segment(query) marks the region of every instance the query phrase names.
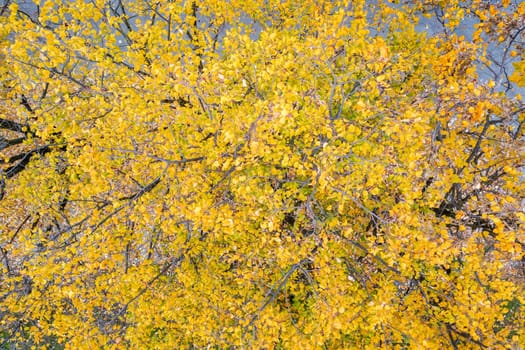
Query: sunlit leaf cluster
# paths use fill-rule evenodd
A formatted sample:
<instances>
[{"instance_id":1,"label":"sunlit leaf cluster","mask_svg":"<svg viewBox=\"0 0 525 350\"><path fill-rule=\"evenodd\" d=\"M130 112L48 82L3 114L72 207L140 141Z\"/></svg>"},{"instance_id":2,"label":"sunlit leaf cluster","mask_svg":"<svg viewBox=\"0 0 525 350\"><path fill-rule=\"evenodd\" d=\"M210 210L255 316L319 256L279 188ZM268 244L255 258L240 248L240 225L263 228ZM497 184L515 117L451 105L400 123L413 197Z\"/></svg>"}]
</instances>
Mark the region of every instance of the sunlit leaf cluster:
<instances>
[{"instance_id":1,"label":"sunlit leaf cluster","mask_svg":"<svg viewBox=\"0 0 525 350\"><path fill-rule=\"evenodd\" d=\"M0 348L133 349L217 348L294 349L517 349L525 346L525 105L521 96L525 83L525 2L464 1L192 0L112 0L19 2L4 0L0 10Z\"/></svg>"}]
</instances>

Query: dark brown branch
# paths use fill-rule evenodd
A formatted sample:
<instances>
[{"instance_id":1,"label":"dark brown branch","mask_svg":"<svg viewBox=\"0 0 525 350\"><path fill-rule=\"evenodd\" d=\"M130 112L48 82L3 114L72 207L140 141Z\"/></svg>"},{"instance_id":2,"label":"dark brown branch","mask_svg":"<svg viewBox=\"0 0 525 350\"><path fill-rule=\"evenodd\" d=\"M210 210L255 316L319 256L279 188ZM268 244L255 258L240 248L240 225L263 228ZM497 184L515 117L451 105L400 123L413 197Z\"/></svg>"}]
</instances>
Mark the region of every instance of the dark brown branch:
<instances>
[{"instance_id":1,"label":"dark brown branch","mask_svg":"<svg viewBox=\"0 0 525 350\"><path fill-rule=\"evenodd\" d=\"M477 155L480 150L482 140L491 124L490 116L488 115L487 114L485 123L483 129L479 135L479 136L475 145L466 161L467 164L472 162Z\"/></svg>"},{"instance_id":2,"label":"dark brown branch","mask_svg":"<svg viewBox=\"0 0 525 350\"><path fill-rule=\"evenodd\" d=\"M176 258L172 259L167 263L165 265L160 271L160 272L147 282L145 286L137 292L137 294L128 301L114 316L111 320L105 327L110 327L117 321L119 317L123 315L131 304L141 297L160 277L164 275L168 272L170 268L174 267L179 266L184 259L184 254L182 251Z\"/></svg>"},{"instance_id":3,"label":"dark brown branch","mask_svg":"<svg viewBox=\"0 0 525 350\"><path fill-rule=\"evenodd\" d=\"M122 201L126 200L130 200L123 204L104 217L103 219L92 227L91 233L93 233L106 222L112 217L117 214L125 208L129 206L136 200L146 193L150 191L157 186L160 182L160 176L137 192L129 196L123 197L118 199Z\"/></svg>"},{"instance_id":4,"label":"dark brown branch","mask_svg":"<svg viewBox=\"0 0 525 350\"><path fill-rule=\"evenodd\" d=\"M24 106L28 112L33 113L34 113L34 111L32 107L30 105L25 95L21 95L21 102L22 106Z\"/></svg>"},{"instance_id":5,"label":"dark brown branch","mask_svg":"<svg viewBox=\"0 0 525 350\"><path fill-rule=\"evenodd\" d=\"M44 88L44 89L40 98L40 100L43 100L47 95L49 87L49 82L46 82Z\"/></svg>"},{"instance_id":6,"label":"dark brown branch","mask_svg":"<svg viewBox=\"0 0 525 350\"><path fill-rule=\"evenodd\" d=\"M446 325L447 329L458 336L459 336L470 342L475 344L482 348L488 348L488 346L484 344L480 341L476 340L469 334L468 333L457 330L450 325Z\"/></svg>"},{"instance_id":7,"label":"dark brown branch","mask_svg":"<svg viewBox=\"0 0 525 350\"><path fill-rule=\"evenodd\" d=\"M0 12L0 16L2 16L8 8L10 4L10 0L7 0L4 5L3 5L1 10Z\"/></svg>"},{"instance_id":8,"label":"dark brown branch","mask_svg":"<svg viewBox=\"0 0 525 350\"><path fill-rule=\"evenodd\" d=\"M104 56L110 59L111 59L114 64L122 66L130 70L135 72L140 76L144 76L151 77L151 74L148 73L142 70L135 70L137 69L133 66L125 62L116 60L115 57L108 53Z\"/></svg>"},{"instance_id":9,"label":"dark brown branch","mask_svg":"<svg viewBox=\"0 0 525 350\"><path fill-rule=\"evenodd\" d=\"M20 144L25 140L26 140L26 137L22 137L14 139L3 139L1 136L0 139L0 151L1 151L11 146L15 145Z\"/></svg>"},{"instance_id":10,"label":"dark brown branch","mask_svg":"<svg viewBox=\"0 0 525 350\"><path fill-rule=\"evenodd\" d=\"M17 229L9 241L9 244L12 244L21 230L22 228L25 224L31 217L31 215L28 215L22 222L18 227Z\"/></svg>"},{"instance_id":11,"label":"dark brown branch","mask_svg":"<svg viewBox=\"0 0 525 350\"><path fill-rule=\"evenodd\" d=\"M132 199L135 200L154 189L160 182L160 177L157 177L156 179L151 182L135 193L131 195L119 198L119 200L128 200Z\"/></svg>"},{"instance_id":12,"label":"dark brown branch","mask_svg":"<svg viewBox=\"0 0 525 350\"><path fill-rule=\"evenodd\" d=\"M1 118L0 119L0 129L4 129L16 132L24 133L27 129L28 131L28 126L17 122Z\"/></svg>"},{"instance_id":13,"label":"dark brown branch","mask_svg":"<svg viewBox=\"0 0 525 350\"><path fill-rule=\"evenodd\" d=\"M7 255L7 253L4 248L0 247L0 252L2 253L4 260L4 264L6 268L7 272L7 275L10 276L12 274L9 262Z\"/></svg>"},{"instance_id":14,"label":"dark brown branch","mask_svg":"<svg viewBox=\"0 0 525 350\"><path fill-rule=\"evenodd\" d=\"M281 279L278 284L273 287L268 294L268 296L263 304L259 308L256 313L252 317L248 325L252 325L255 321L260 315L263 310L274 300L288 281L290 277L294 272L300 268L304 261L299 262L299 263L292 265L288 271L284 275Z\"/></svg>"},{"instance_id":15,"label":"dark brown branch","mask_svg":"<svg viewBox=\"0 0 525 350\"><path fill-rule=\"evenodd\" d=\"M7 163L7 164L12 163L18 160L20 160L18 163L8 168L4 171L6 178L11 178L25 169L29 162L32 157L36 154L42 155L47 153L51 151L51 146L43 146L32 150L28 152L19 154L8 159L4 164Z\"/></svg>"}]
</instances>

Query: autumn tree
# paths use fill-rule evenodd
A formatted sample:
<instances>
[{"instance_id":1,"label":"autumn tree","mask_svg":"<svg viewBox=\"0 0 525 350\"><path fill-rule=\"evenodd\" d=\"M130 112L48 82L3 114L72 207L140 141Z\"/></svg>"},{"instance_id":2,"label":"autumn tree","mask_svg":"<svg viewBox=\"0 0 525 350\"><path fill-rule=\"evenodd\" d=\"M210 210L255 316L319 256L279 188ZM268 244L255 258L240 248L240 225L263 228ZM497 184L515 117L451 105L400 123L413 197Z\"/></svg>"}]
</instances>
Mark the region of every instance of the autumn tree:
<instances>
[{"instance_id":1,"label":"autumn tree","mask_svg":"<svg viewBox=\"0 0 525 350\"><path fill-rule=\"evenodd\" d=\"M36 348L326 348L500 349L525 347L525 236L524 135L525 105L521 98L525 82L525 3L508 1L327 1L323 0L179 1L114 0L18 2L5 0L0 8L0 149L1 159L0 190L0 347Z\"/></svg>"}]
</instances>

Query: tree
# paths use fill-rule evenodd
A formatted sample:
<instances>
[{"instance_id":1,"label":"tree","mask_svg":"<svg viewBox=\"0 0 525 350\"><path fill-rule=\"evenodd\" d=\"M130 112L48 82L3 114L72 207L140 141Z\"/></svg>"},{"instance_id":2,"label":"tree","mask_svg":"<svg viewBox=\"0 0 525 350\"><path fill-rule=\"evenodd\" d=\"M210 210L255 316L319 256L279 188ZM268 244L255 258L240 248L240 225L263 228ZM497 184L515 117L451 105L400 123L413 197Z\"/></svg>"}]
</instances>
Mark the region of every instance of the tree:
<instances>
[{"instance_id":1,"label":"tree","mask_svg":"<svg viewBox=\"0 0 525 350\"><path fill-rule=\"evenodd\" d=\"M88 348L331 348L511 348L525 345L524 292L524 105L519 94L524 84L524 4L505 1L498 5L485 1L256 1L47 1L38 6L5 1L0 11L2 107L0 149L3 157L0 208L0 245L3 263L0 284L1 346ZM434 34L424 32L418 25L427 17L440 27ZM470 37L458 34L470 25Z\"/></svg>"}]
</instances>

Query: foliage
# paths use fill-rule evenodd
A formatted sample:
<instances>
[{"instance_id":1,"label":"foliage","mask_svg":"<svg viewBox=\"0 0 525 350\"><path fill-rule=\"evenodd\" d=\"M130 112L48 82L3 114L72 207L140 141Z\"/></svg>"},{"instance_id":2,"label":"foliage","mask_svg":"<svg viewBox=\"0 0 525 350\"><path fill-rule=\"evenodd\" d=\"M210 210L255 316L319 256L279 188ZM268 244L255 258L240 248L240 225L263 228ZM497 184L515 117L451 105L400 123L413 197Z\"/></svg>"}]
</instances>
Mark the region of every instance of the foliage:
<instances>
[{"instance_id":1,"label":"foliage","mask_svg":"<svg viewBox=\"0 0 525 350\"><path fill-rule=\"evenodd\" d=\"M0 347L95 348L347 348L515 348L525 346L524 200L524 111L519 86L525 86L525 4L508 1L377 1L273 0L229 1L47 0L38 6L5 0L0 10L1 112L0 246L2 263L0 278ZM423 30L424 23L433 23L434 32Z\"/></svg>"}]
</instances>

